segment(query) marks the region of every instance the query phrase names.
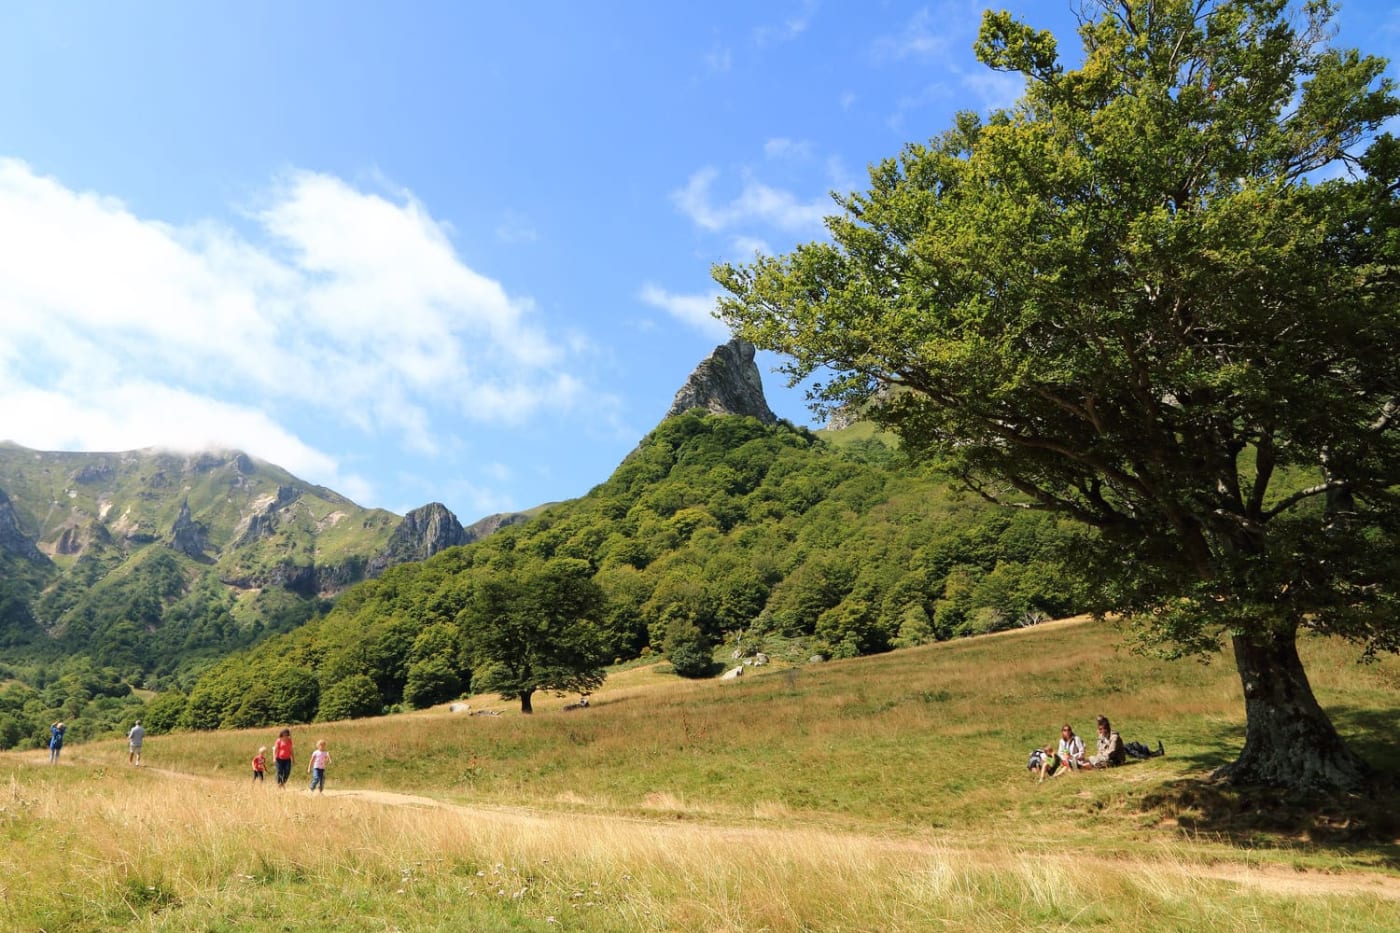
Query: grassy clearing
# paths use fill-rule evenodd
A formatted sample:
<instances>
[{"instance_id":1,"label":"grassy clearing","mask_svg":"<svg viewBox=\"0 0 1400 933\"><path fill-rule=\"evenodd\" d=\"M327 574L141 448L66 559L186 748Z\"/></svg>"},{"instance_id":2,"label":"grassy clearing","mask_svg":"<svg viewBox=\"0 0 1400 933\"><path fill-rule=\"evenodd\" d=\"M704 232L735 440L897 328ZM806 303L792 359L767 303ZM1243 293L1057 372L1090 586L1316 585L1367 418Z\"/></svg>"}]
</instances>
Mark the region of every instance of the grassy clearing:
<instances>
[{"instance_id":1,"label":"grassy clearing","mask_svg":"<svg viewBox=\"0 0 1400 933\"><path fill-rule=\"evenodd\" d=\"M746 675L737 682L681 682L652 668L630 668L611 679L586 711L562 712L563 699L539 703L533 718L486 697L471 706L502 709L500 717L425 712L378 720L295 727L300 760L293 792L249 786L246 763L274 730L151 737L145 746L147 769L130 769L119 742L68 747L65 767L44 767L40 753L0 756L10 780L0 799L0 925L14 929L259 929L892 930L1151 926L1155 929L1392 929L1400 895L1400 841L1394 804L1385 800L1291 801L1221 789L1200 780L1242 742L1242 702L1229 665L1158 664L1115 651L1112 630L1087 623L1060 625L855 660ZM1319 697L1376 765L1393 772L1400 761L1396 658L1364 667L1340 644L1313 640L1304 646ZM1035 785L1022 768L1027 749L1050 740L1066 718L1087 734L1098 711L1111 716L1129 740L1165 741L1168 757ZM326 798L305 795L304 762L317 738L326 738L334 756Z\"/></svg>"}]
</instances>

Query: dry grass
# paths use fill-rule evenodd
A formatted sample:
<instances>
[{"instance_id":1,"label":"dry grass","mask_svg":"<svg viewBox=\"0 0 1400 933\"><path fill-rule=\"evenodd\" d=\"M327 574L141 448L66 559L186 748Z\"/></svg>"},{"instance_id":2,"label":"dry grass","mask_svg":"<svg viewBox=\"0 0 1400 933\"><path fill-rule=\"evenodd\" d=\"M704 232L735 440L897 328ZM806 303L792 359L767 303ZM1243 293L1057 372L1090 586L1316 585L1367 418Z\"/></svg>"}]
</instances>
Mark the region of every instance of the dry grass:
<instances>
[{"instance_id":1,"label":"dry grass","mask_svg":"<svg viewBox=\"0 0 1400 933\"><path fill-rule=\"evenodd\" d=\"M1394 928L1400 840L1343 833L1333 838L1240 825L1237 797L1193 791L1205 769L1229 756L1240 725L1238 686L1226 666L1156 665L1114 652L1111 632L1079 624L744 678L742 683L678 682L652 667L613 678L587 710L565 713L542 701L535 716L472 717L437 712L295 728L302 755L323 736L335 756L326 797L247 784L246 761L271 731L151 737L145 770L127 768L121 742L70 747L63 767L47 768L40 753L0 756L11 777L0 804L0 925L8 929L693 930L920 930L941 928L1378 929ZM1087 725L1103 708L1134 738L1164 738L1172 754L1143 764L1036 785L1025 779L1024 750L1067 717ZM1396 662L1357 668L1344 646L1313 642L1307 648L1317 690L1345 731L1379 737L1382 764L1395 754Z\"/></svg>"}]
</instances>

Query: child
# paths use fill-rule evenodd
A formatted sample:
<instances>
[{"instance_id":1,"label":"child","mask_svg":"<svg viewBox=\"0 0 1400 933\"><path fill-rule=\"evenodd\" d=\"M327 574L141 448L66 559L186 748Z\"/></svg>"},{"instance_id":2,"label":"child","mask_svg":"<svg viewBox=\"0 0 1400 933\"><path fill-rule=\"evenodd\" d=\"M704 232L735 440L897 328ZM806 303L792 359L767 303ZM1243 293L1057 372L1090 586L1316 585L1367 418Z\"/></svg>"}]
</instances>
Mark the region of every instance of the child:
<instances>
[{"instance_id":1,"label":"child","mask_svg":"<svg viewBox=\"0 0 1400 933\"><path fill-rule=\"evenodd\" d=\"M1043 748L1040 763L1038 783L1043 782L1046 777L1054 775L1059 765L1059 760L1057 756L1053 745L1047 745Z\"/></svg>"},{"instance_id":2,"label":"child","mask_svg":"<svg viewBox=\"0 0 1400 933\"><path fill-rule=\"evenodd\" d=\"M256 783L262 783L265 777L266 763L266 747L259 747L257 755L252 759L253 781Z\"/></svg>"},{"instance_id":3,"label":"child","mask_svg":"<svg viewBox=\"0 0 1400 933\"><path fill-rule=\"evenodd\" d=\"M324 786L325 770L331 759L330 755L326 748L326 740L318 740L316 747L311 756L308 772L312 774L312 779L309 791L324 793Z\"/></svg>"}]
</instances>

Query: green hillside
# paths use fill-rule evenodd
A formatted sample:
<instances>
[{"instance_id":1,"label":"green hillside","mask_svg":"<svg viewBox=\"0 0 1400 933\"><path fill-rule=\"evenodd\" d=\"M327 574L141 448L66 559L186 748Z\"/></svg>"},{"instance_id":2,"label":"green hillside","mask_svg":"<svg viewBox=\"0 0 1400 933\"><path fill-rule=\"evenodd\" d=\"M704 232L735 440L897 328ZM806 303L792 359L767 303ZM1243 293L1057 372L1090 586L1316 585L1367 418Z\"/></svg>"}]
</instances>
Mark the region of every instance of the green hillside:
<instances>
[{"instance_id":1,"label":"green hillside","mask_svg":"<svg viewBox=\"0 0 1400 933\"><path fill-rule=\"evenodd\" d=\"M342 718L437 704L493 681L500 669L479 650L483 632L496 627L501 611L482 606L500 580L548 573L551 568L582 567L603 595L602 605L570 639L597 665L666 656L675 670L703 677L756 652L846 658L1014 627L1083 610L1086 598L1070 586L1063 562L1075 556L1076 529L1043 513L996 508L905 461L880 438L853 436L832 444L807 431L694 411L664 421L608 479L580 499L549 508L533 520L418 564L400 566L346 593L328 616L213 667L189 692L185 709L175 696L164 698L155 728L223 726Z\"/></svg>"},{"instance_id":2,"label":"green hillside","mask_svg":"<svg viewBox=\"0 0 1400 933\"><path fill-rule=\"evenodd\" d=\"M1394 928L1400 823L1394 795L1303 800L1203 781L1210 769L1228 761L1244 727L1238 680L1228 665L1172 664L1122 653L1114 627L1080 620L815 665L777 662L732 681L679 679L662 662L615 669L586 710L564 711L564 699L549 699L529 718L489 696L470 698L470 712L432 711L292 728L298 759L291 792L248 785L247 763L276 730L224 730L147 738L143 769L130 768L123 740L69 747L59 768L38 751L5 753L12 787L0 830L17 843L0 854L0 877L45 880L9 886L0 921L12 929L141 929L916 930L939 929L1381 930ZM1309 635L1301 645L1321 701L1370 763L1392 774L1400 764L1400 659L1357 665L1354 647ZM1127 739L1166 744L1166 756L1035 784L1023 766L1028 747L1050 741L1065 720L1089 733L1096 713L1109 714ZM323 738L333 755L324 799L305 794L304 757Z\"/></svg>"}]
</instances>

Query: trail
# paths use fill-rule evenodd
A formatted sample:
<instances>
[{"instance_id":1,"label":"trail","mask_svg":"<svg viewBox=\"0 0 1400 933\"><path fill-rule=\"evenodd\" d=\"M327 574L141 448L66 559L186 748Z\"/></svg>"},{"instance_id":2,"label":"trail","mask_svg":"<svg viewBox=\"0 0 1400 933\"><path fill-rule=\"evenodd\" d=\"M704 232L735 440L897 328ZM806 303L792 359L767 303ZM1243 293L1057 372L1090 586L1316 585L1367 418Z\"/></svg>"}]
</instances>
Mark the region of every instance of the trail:
<instances>
[{"instance_id":1,"label":"trail","mask_svg":"<svg viewBox=\"0 0 1400 933\"><path fill-rule=\"evenodd\" d=\"M1400 903L1400 876L1391 874L1335 873L1293 869L1283 866L1255 866L1235 864L1204 864L1148 859L1116 859L1097 856L1078 856L1077 862L1101 865L1105 870L1147 875L1170 873L1185 877L1228 882L1283 896L1346 896L1369 895ZM682 823L620 815L559 814L519 807L456 804L418 795L367 789L326 790L325 796L361 800L376 805L440 810L472 817L489 816L510 819L523 824L545 824L562 819L610 824L624 822L645 825L658 834L709 834L730 843L810 834L813 830L792 830L774 827L723 826L689 821ZM981 849L910 839L889 838L875 835L823 830L824 835L847 838L873 848L902 853L944 858L954 851L962 861L970 860L995 867L998 857ZM170 771L171 776L188 778Z\"/></svg>"},{"instance_id":2,"label":"trail","mask_svg":"<svg viewBox=\"0 0 1400 933\"><path fill-rule=\"evenodd\" d=\"M591 823L603 828L621 823L642 827L656 835L695 838L697 834L728 844L787 842L796 847L815 836L842 840L877 851L942 859L955 855L960 863L996 868L1005 866L1006 853L987 847L812 827L797 828L725 825L689 819L683 821L614 814L565 813L510 805L458 804L416 794L361 788L324 790L324 798L363 802L375 806L438 811L475 819L488 818L525 827L547 826L566 819L570 824ZM1176 859L1118 858L1080 854L1074 859L1078 865L1100 866L1105 872L1125 873L1147 877L1175 876L1186 879L1218 881L1244 886L1280 896L1371 896L1400 903L1400 875L1352 871L1341 873L1294 869L1280 865L1248 865L1236 863L1194 863ZM163 779L228 786L229 779L143 766L141 772ZM308 796L302 781L280 793L268 779L268 792ZM49 767L46 748L41 755L27 756L22 760L34 767Z\"/></svg>"}]
</instances>

